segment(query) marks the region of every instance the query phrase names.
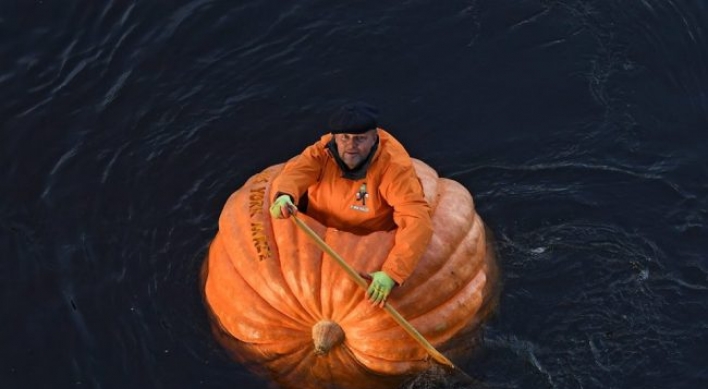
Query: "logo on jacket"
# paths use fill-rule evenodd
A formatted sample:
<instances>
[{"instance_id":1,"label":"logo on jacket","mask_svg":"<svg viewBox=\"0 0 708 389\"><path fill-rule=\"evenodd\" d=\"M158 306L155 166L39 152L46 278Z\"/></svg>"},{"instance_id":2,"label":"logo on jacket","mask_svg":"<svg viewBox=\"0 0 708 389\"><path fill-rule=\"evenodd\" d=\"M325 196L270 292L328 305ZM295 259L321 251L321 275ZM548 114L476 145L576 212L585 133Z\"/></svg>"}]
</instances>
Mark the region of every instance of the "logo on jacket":
<instances>
[{"instance_id":1,"label":"logo on jacket","mask_svg":"<svg viewBox=\"0 0 708 389\"><path fill-rule=\"evenodd\" d=\"M349 207L352 209L362 212L368 212L369 210L368 206L366 205L366 201L369 196L366 185L364 182L360 187L355 196L357 201L362 204L354 204Z\"/></svg>"}]
</instances>

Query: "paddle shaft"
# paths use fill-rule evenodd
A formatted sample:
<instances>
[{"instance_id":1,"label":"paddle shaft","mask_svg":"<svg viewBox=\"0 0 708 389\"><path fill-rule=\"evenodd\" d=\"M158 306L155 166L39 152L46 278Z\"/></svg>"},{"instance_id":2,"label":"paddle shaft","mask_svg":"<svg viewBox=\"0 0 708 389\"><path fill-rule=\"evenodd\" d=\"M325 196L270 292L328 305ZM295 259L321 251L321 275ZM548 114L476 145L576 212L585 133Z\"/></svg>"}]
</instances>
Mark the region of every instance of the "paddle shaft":
<instances>
[{"instance_id":1,"label":"paddle shaft","mask_svg":"<svg viewBox=\"0 0 708 389\"><path fill-rule=\"evenodd\" d=\"M314 231L305 223L294 214L290 217L295 223L299 227L309 236L310 236L321 249L332 257L347 273L354 281L358 285L366 290L368 286L367 282L337 253ZM397 323L422 346L424 347L434 360L452 369L456 369L455 365L447 358L439 352L404 318L386 301L384 308Z\"/></svg>"}]
</instances>

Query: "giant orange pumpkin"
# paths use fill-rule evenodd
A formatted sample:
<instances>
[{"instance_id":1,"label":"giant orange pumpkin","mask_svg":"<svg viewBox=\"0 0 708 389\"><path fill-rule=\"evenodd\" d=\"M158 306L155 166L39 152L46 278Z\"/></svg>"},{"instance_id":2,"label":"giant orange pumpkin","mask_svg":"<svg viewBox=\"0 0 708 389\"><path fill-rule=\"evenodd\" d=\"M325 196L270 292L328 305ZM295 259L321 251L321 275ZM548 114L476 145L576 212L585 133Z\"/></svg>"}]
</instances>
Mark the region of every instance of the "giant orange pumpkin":
<instances>
[{"instance_id":1,"label":"giant orange pumpkin","mask_svg":"<svg viewBox=\"0 0 708 389\"><path fill-rule=\"evenodd\" d=\"M218 340L237 360L285 388L393 388L411 376L430 367L432 362L425 349L399 326L384 310L370 305L362 289L296 225L289 220L272 220L269 214L270 184L283 167L280 163L252 177L228 199L219 220L219 230L211 244L202 272L205 299ZM388 301L405 318L436 348L450 358L480 325L493 308L497 283L495 260L483 222L476 213L470 193L457 182L439 177L433 169L419 160L413 162L422 182L427 200L432 207L434 235L412 276L401 286L393 289ZM379 270L393 244L394 232L378 232L362 236L327 228L300 212L299 217L356 270L363 273Z\"/></svg>"}]
</instances>

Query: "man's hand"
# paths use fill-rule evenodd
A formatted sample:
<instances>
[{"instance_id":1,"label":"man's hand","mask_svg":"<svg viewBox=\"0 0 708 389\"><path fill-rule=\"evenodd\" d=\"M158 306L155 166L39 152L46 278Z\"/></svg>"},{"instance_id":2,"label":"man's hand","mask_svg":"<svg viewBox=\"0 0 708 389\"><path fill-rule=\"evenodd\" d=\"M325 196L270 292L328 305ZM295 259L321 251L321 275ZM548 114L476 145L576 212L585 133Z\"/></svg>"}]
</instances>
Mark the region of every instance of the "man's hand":
<instances>
[{"instance_id":1,"label":"man's hand","mask_svg":"<svg viewBox=\"0 0 708 389\"><path fill-rule=\"evenodd\" d=\"M274 201L269 210L271 215L273 218L282 219L290 217L292 214L297 212L297 209L293 203L290 196L286 194L281 195Z\"/></svg>"},{"instance_id":2,"label":"man's hand","mask_svg":"<svg viewBox=\"0 0 708 389\"><path fill-rule=\"evenodd\" d=\"M382 271L377 271L368 275L373 279L367 290L366 295L372 305L378 305L379 307L383 307L388 296L395 285L395 281Z\"/></svg>"}]
</instances>

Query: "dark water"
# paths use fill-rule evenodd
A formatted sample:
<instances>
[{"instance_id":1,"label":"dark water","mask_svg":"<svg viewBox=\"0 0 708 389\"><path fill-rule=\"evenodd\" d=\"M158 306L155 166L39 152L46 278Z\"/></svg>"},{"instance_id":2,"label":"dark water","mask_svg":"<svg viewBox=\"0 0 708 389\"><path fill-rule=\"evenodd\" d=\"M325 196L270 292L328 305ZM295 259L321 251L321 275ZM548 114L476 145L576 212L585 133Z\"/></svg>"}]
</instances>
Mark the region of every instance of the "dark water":
<instances>
[{"instance_id":1,"label":"dark water","mask_svg":"<svg viewBox=\"0 0 708 389\"><path fill-rule=\"evenodd\" d=\"M470 189L499 243L504 286L498 315L488 324L484 342L465 369L492 388L699 388L708 386L708 233L708 3L702 0L590 0L370 1L8 1L0 2L0 345L0 387L5 388L261 388L266 384L230 361L211 336L197 286L197 272L226 197L254 173L290 157L318 137L332 108L346 99L364 99L382 108L384 126L397 135L414 155Z\"/></svg>"}]
</instances>

